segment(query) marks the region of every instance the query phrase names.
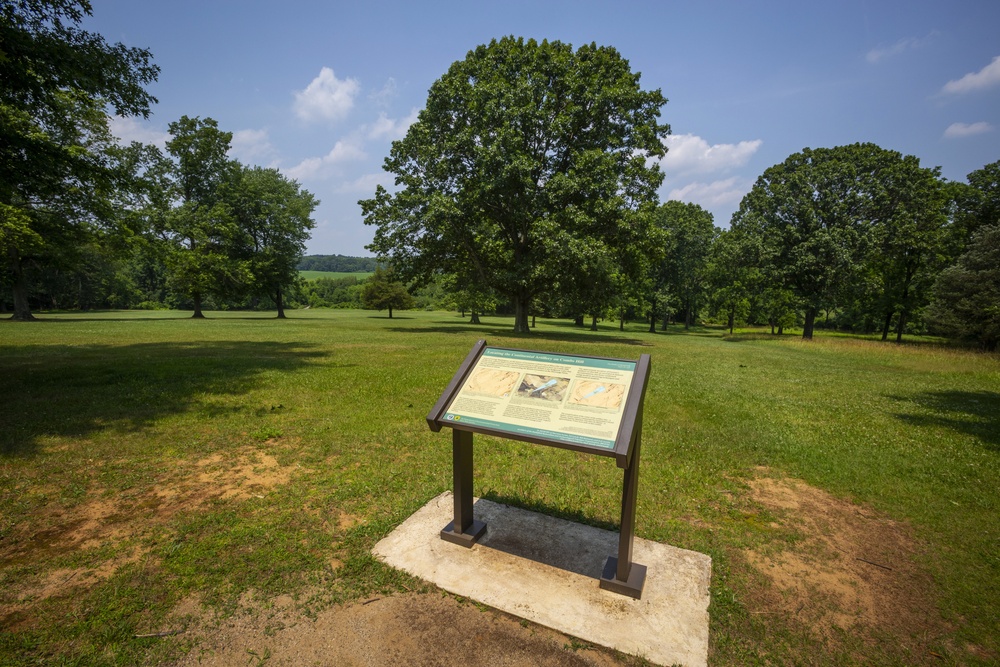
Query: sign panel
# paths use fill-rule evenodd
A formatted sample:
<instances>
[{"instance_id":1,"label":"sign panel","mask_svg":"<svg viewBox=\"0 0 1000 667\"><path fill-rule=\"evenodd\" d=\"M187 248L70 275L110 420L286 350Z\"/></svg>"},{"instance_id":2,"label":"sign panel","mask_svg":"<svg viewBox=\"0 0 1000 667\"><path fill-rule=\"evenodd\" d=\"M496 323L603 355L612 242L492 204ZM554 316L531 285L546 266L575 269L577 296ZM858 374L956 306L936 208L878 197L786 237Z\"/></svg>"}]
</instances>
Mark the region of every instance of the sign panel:
<instances>
[{"instance_id":1,"label":"sign panel","mask_svg":"<svg viewBox=\"0 0 1000 667\"><path fill-rule=\"evenodd\" d=\"M632 361L486 347L445 410L442 421L506 433L516 437L540 438L573 445L613 451L636 368L636 362Z\"/></svg>"}]
</instances>

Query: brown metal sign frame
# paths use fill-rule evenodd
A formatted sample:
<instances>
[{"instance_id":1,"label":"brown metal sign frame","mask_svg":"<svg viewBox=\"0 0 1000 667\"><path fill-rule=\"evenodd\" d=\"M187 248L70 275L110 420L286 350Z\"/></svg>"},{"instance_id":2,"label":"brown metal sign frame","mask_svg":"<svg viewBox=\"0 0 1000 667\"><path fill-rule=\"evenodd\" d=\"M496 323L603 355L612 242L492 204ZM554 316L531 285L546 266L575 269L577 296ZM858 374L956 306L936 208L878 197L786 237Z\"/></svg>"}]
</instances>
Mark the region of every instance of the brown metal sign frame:
<instances>
[{"instance_id":1,"label":"brown metal sign frame","mask_svg":"<svg viewBox=\"0 0 1000 667\"><path fill-rule=\"evenodd\" d=\"M477 433L612 457L624 472L618 553L607 558L600 581L601 588L639 599L642 593L647 567L632 562L632 554L641 443L643 404L650 371L650 356L644 353L637 361L578 355L560 355L564 357L635 363L635 368L624 406L621 422L612 448L604 448L552 438L531 436L445 419L446 412L487 349L536 354L551 354L508 348L488 348L486 340L478 340L427 417L427 422L432 432L439 432L443 426L451 427L453 434L454 519L441 532L441 539L470 548L487 530L486 524L473 517L473 433Z\"/></svg>"}]
</instances>

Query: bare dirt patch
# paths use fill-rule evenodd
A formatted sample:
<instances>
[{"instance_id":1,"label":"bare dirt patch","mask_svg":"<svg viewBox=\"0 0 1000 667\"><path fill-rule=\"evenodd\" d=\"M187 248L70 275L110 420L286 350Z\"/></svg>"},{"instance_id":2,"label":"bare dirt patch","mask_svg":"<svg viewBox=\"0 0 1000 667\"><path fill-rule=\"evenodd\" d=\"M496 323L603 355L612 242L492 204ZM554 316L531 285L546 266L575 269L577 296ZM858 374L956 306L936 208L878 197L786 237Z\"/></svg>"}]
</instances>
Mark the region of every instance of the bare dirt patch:
<instances>
[{"instance_id":1,"label":"bare dirt patch","mask_svg":"<svg viewBox=\"0 0 1000 667\"><path fill-rule=\"evenodd\" d=\"M817 639L835 646L847 636L869 646L890 637L901 655L920 663L934 656L930 646L949 631L936 609L931 578L917 563L920 547L910 527L867 508L839 498L798 480L761 476L750 483L751 498L777 516L777 525L797 537L787 548L777 553L746 552L747 561L764 577L766 584L751 592L750 611L800 627Z\"/></svg>"},{"instance_id":2,"label":"bare dirt patch","mask_svg":"<svg viewBox=\"0 0 1000 667\"><path fill-rule=\"evenodd\" d=\"M626 664L621 657L609 651L579 643L559 633L531 624L524 624L509 616L439 593L390 596L329 608L310 618L303 615L289 598L279 598L266 605L251 606L213 628L210 623L188 631L180 641L194 643L194 647L177 663L178 667L220 667L241 664L256 664L256 660L275 666L334 665L341 667L462 665L466 666L529 667L561 667L608 666Z\"/></svg>"},{"instance_id":3,"label":"bare dirt patch","mask_svg":"<svg viewBox=\"0 0 1000 667\"><path fill-rule=\"evenodd\" d=\"M296 466L282 466L272 455L247 448L225 456L218 454L194 462L181 462L161 475L155 487L146 493L108 497L103 490L91 488L88 499L67 508L53 503L38 509L0 542L0 566L32 566L33 572L26 572L17 584L0 592L0 620L30 617L31 606L53 597L69 594L73 589L88 589L114 575L121 567L136 562L148 554L135 544L152 531L167 524L177 513L197 509L214 499L244 500L264 495L291 481ZM112 545L112 554L95 567L45 569L44 564L50 559L99 549ZM132 546L119 547L131 540Z\"/></svg>"}]
</instances>

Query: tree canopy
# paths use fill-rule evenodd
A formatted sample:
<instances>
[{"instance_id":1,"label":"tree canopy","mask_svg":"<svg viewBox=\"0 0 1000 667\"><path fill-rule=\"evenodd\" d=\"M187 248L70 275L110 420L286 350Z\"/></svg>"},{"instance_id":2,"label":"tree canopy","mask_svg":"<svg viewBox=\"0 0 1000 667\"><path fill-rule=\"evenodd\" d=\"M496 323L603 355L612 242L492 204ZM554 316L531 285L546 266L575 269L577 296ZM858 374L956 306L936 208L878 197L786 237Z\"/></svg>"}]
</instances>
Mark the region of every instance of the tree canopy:
<instances>
[{"instance_id":1,"label":"tree canopy","mask_svg":"<svg viewBox=\"0 0 1000 667\"><path fill-rule=\"evenodd\" d=\"M663 301L671 300L677 304L684 313L685 327L689 329L706 288L706 271L710 250L719 231L715 226L712 214L696 204L676 201L666 201L656 210L655 223L664 233L664 250L662 260L654 266L661 293L667 294Z\"/></svg>"},{"instance_id":2,"label":"tree canopy","mask_svg":"<svg viewBox=\"0 0 1000 667\"><path fill-rule=\"evenodd\" d=\"M108 223L115 210L107 204L116 190L129 184L107 126L105 104L119 114L148 116L150 105L157 101L143 88L156 79L159 71L148 50L107 43L102 36L78 28L84 16L91 14L90 2L67 0L24 0L0 4L0 149L0 252L12 277L15 319L31 319L24 269L25 261L53 263L72 254L90 232Z\"/></svg>"},{"instance_id":3,"label":"tree canopy","mask_svg":"<svg viewBox=\"0 0 1000 667\"><path fill-rule=\"evenodd\" d=\"M869 144L857 144L826 149L806 149L767 169L759 178L733 218L732 228L759 244L765 277L775 289L791 291L805 310L804 338L811 338L818 311L846 303L859 292L882 295L882 311L890 318L899 310L901 323L914 307L914 281L942 244L945 202L936 171L919 168L919 160Z\"/></svg>"},{"instance_id":4,"label":"tree canopy","mask_svg":"<svg viewBox=\"0 0 1000 667\"><path fill-rule=\"evenodd\" d=\"M666 101L659 90L643 91L628 62L614 48L586 45L574 51L570 44L505 37L474 49L431 86L426 106L403 140L394 142L384 167L402 188L393 195L380 186L372 199L360 201L366 223L377 227L370 250L390 261L404 279L428 280L436 271L476 277L479 289L494 291L515 305L515 331L527 332L530 300L559 281L580 285L590 272L630 266L625 255L646 238L662 175L649 158L663 155L668 126L657 121Z\"/></svg>"},{"instance_id":5,"label":"tree canopy","mask_svg":"<svg viewBox=\"0 0 1000 667\"><path fill-rule=\"evenodd\" d=\"M972 242L966 252L958 258L956 264L944 270L938 278L934 287L934 299L930 307L930 315L932 323L938 331L961 338L976 340L984 350L991 351L996 350L1000 339L1000 224L982 227L974 236Z\"/></svg>"},{"instance_id":6,"label":"tree canopy","mask_svg":"<svg viewBox=\"0 0 1000 667\"><path fill-rule=\"evenodd\" d=\"M239 231L230 206L224 199L222 186L238 178L239 165L227 157L233 133L221 131L215 119L182 117L168 126L172 138L165 145L172 160L166 161L164 169L166 189L165 209L159 211L163 236L172 245L167 261L172 289L188 296L193 304L195 318L202 318L202 298L207 293L231 293L241 290L250 278L244 267L234 259L230 250L237 241Z\"/></svg>"},{"instance_id":7,"label":"tree canopy","mask_svg":"<svg viewBox=\"0 0 1000 667\"><path fill-rule=\"evenodd\" d=\"M231 256L245 264L250 280L247 286L252 294L269 296L275 300L279 319L284 317L283 293L298 280L298 264L309 236L309 231L316 225L310 217L318 202L311 193L300 189L295 181L286 178L275 169L241 166L224 196L235 219L237 229L235 243L229 250Z\"/></svg>"},{"instance_id":8,"label":"tree canopy","mask_svg":"<svg viewBox=\"0 0 1000 667\"><path fill-rule=\"evenodd\" d=\"M413 307L414 299L403 284L395 278L391 271L377 267L373 275L366 280L362 288L361 294L362 304L365 309L380 311L387 308L390 320L392 318L394 309L408 309Z\"/></svg>"}]
</instances>

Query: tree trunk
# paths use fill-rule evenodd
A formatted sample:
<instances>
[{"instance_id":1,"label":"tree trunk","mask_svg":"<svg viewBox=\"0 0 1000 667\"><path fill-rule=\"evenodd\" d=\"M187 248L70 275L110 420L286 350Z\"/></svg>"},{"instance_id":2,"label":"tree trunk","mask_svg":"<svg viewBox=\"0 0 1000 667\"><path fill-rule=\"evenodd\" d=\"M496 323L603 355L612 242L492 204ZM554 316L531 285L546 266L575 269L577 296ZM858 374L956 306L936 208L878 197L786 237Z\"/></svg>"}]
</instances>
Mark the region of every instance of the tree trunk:
<instances>
[{"instance_id":1,"label":"tree trunk","mask_svg":"<svg viewBox=\"0 0 1000 667\"><path fill-rule=\"evenodd\" d=\"M906 305L908 301L908 294L909 286L912 275L908 273L904 286L901 302L902 304L900 310L897 330L896 343L898 344L902 342L902 338L906 322Z\"/></svg>"},{"instance_id":2,"label":"tree trunk","mask_svg":"<svg viewBox=\"0 0 1000 667\"><path fill-rule=\"evenodd\" d=\"M816 308L811 306L807 308L805 316L805 322L803 330L803 339L810 340L813 338L815 320L817 312Z\"/></svg>"},{"instance_id":3,"label":"tree trunk","mask_svg":"<svg viewBox=\"0 0 1000 667\"><path fill-rule=\"evenodd\" d=\"M388 309L389 317L391 320L393 316L392 313L393 309L392 306L389 306Z\"/></svg>"},{"instance_id":4,"label":"tree trunk","mask_svg":"<svg viewBox=\"0 0 1000 667\"><path fill-rule=\"evenodd\" d=\"M669 311L666 307L664 310L662 326L662 331L666 331L668 326L669 320Z\"/></svg>"},{"instance_id":5,"label":"tree trunk","mask_svg":"<svg viewBox=\"0 0 1000 667\"><path fill-rule=\"evenodd\" d=\"M775 333L775 324L773 320L770 323L771 335L774 335Z\"/></svg>"},{"instance_id":6,"label":"tree trunk","mask_svg":"<svg viewBox=\"0 0 1000 667\"><path fill-rule=\"evenodd\" d=\"M461 312L461 316L464 320L465 314L465 310L464 308L459 312Z\"/></svg>"},{"instance_id":7,"label":"tree trunk","mask_svg":"<svg viewBox=\"0 0 1000 667\"><path fill-rule=\"evenodd\" d=\"M577 326L582 327L585 325L584 321L584 317L583 315L579 315L574 318L574 325Z\"/></svg>"},{"instance_id":8,"label":"tree trunk","mask_svg":"<svg viewBox=\"0 0 1000 667\"><path fill-rule=\"evenodd\" d=\"M882 331L882 335L881 339L884 343L886 341L891 327L891 322L894 311L889 311L886 316L886 317Z\"/></svg>"},{"instance_id":9,"label":"tree trunk","mask_svg":"<svg viewBox=\"0 0 1000 667\"><path fill-rule=\"evenodd\" d=\"M656 324L655 301L652 305L648 315L649 319L649 326L648 333L656 333Z\"/></svg>"},{"instance_id":10,"label":"tree trunk","mask_svg":"<svg viewBox=\"0 0 1000 667\"><path fill-rule=\"evenodd\" d=\"M203 318L205 317L202 311L201 294L200 292L194 292L192 295L194 306L194 312L191 318Z\"/></svg>"},{"instance_id":11,"label":"tree trunk","mask_svg":"<svg viewBox=\"0 0 1000 667\"><path fill-rule=\"evenodd\" d=\"M472 310L471 313L470 324L475 324L477 325L481 324L478 311Z\"/></svg>"},{"instance_id":12,"label":"tree trunk","mask_svg":"<svg viewBox=\"0 0 1000 667\"><path fill-rule=\"evenodd\" d=\"M685 314L685 330L689 330L692 322L692 308L690 302L686 305Z\"/></svg>"},{"instance_id":13,"label":"tree trunk","mask_svg":"<svg viewBox=\"0 0 1000 667\"><path fill-rule=\"evenodd\" d=\"M624 331L625 314L625 310L623 306L621 309L620 307L620 331Z\"/></svg>"},{"instance_id":14,"label":"tree trunk","mask_svg":"<svg viewBox=\"0 0 1000 667\"><path fill-rule=\"evenodd\" d=\"M12 320L21 321L29 321L34 319L29 307L27 282L24 275L21 259L16 248L12 246L7 251L9 267L13 275L13 282L11 286L13 301L13 311Z\"/></svg>"},{"instance_id":15,"label":"tree trunk","mask_svg":"<svg viewBox=\"0 0 1000 667\"><path fill-rule=\"evenodd\" d=\"M280 287L276 292L277 318L281 319L285 319L286 317L283 306L282 295Z\"/></svg>"},{"instance_id":16,"label":"tree trunk","mask_svg":"<svg viewBox=\"0 0 1000 667\"><path fill-rule=\"evenodd\" d=\"M596 315L592 315L592 323L590 329L590 331L598 331L597 321L598 319Z\"/></svg>"},{"instance_id":17,"label":"tree trunk","mask_svg":"<svg viewBox=\"0 0 1000 667\"><path fill-rule=\"evenodd\" d=\"M734 330L735 312L735 306L730 310L728 318L729 332L732 335Z\"/></svg>"},{"instance_id":18,"label":"tree trunk","mask_svg":"<svg viewBox=\"0 0 1000 667\"><path fill-rule=\"evenodd\" d=\"M783 325L780 325L779 323L777 334L779 336L783 335Z\"/></svg>"},{"instance_id":19,"label":"tree trunk","mask_svg":"<svg viewBox=\"0 0 1000 667\"><path fill-rule=\"evenodd\" d=\"M515 314L514 333L530 333L528 318L528 314L530 297L522 293L518 293L515 298Z\"/></svg>"}]
</instances>

